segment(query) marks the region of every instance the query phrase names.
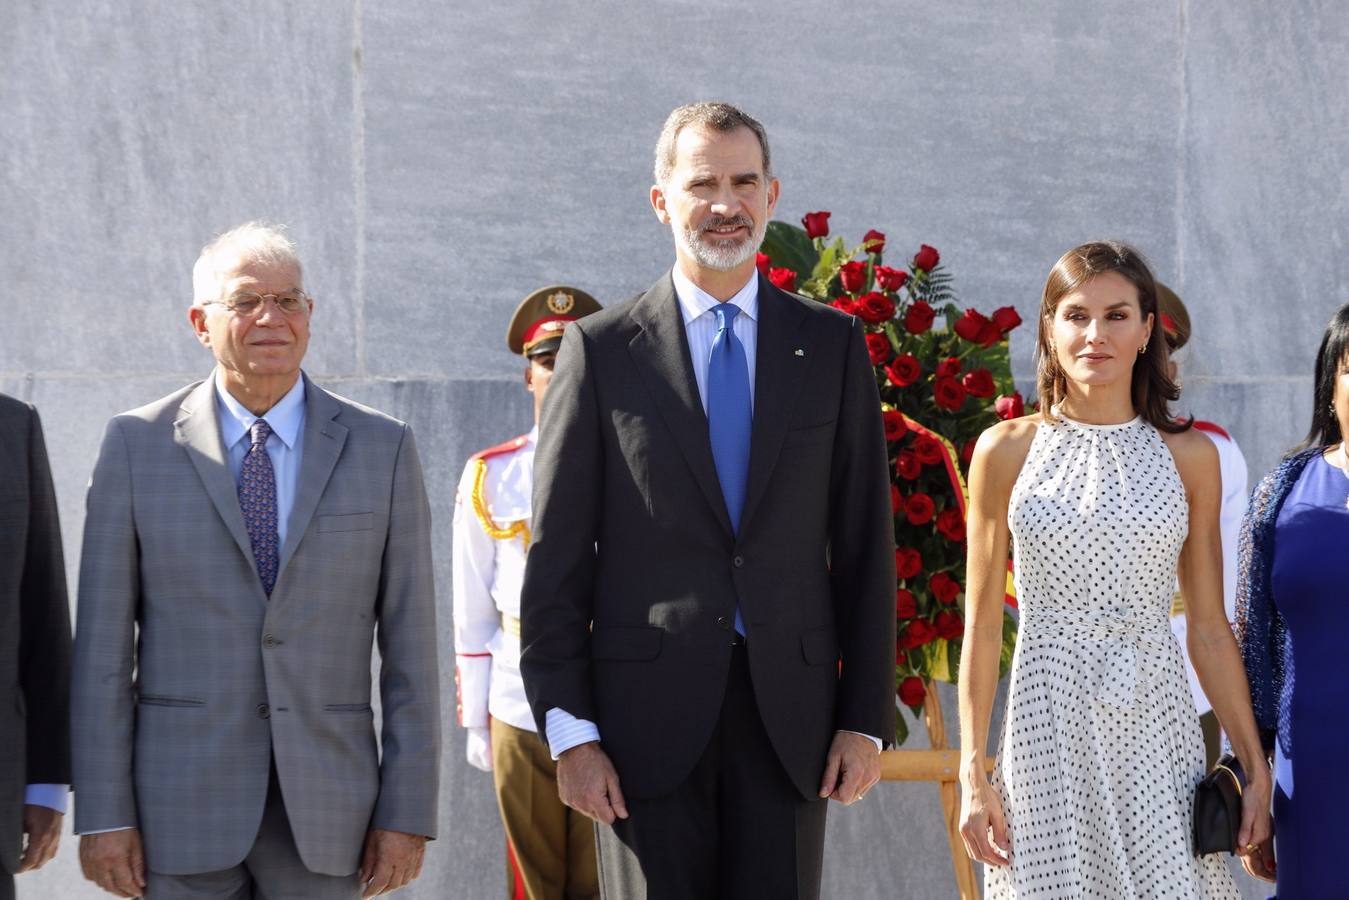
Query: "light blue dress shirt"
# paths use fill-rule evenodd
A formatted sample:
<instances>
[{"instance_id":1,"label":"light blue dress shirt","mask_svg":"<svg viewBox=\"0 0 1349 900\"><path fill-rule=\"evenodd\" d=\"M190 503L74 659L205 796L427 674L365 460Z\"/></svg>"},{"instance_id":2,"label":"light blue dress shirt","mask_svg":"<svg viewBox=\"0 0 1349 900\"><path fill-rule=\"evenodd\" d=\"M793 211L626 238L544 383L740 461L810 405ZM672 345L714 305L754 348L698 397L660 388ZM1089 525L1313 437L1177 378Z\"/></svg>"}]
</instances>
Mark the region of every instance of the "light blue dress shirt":
<instances>
[{"instance_id":1,"label":"light blue dress shirt","mask_svg":"<svg viewBox=\"0 0 1349 900\"><path fill-rule=\"evenodd\" d=\"M285 546L287 527L297 490L302 455L303 429L306 411L304 377L299 378L294 386L270 409L260 417L253 414L226 390L223 374L217 369L215 377L218 418L222 440L226 450L232 475L237 485L243 461L250 447L249 430L257 419L264 418L272 430L266 446L273 467L276 485L278 545Z\"/></svg>"},{"instance_id":2,"label":"light blue dress shirt","mask_svg":"<svg viewBox=\"0 0 1349 900\"><path fill-rule=\"evenodd\" d=\"M699 288L676 266L671 270L675 291L686 332L696 384L705 414L707 410L707 372L717 328L713 307L723 302ZM726 302L736 305L741 311L732 322L732 329L743 347L750 376L750 395L752 408L754 397L757 346L758 296L759 279L757 269L745 285ZM601 740L596 724L588 720L578 719L561 708L552 708L545 714L545 732L554 761L565 751L581 744ZM882 743L877 737L866 735L880 748Z\"/></svg>"}]
</instances>

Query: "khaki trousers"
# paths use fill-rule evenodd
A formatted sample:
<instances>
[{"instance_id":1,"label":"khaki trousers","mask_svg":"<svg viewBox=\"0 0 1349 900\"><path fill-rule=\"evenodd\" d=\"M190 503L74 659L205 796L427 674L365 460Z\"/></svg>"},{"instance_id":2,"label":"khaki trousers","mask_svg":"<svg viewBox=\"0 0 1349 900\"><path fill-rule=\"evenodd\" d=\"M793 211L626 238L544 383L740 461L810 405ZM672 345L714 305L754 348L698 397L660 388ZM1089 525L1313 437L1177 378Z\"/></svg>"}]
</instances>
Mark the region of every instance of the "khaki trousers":
<instances>
[{"instance_id":1,"label":"khaki trousers","mask_svg":"<svg viewBox=\"0 0 1349 900\"><path fill-rule=\"evenodd\" d=\"M558 796L555 763L537 733L519 729L493 718L490 722L494 780L499 808L514 864L508 859L508 896L514 900L599 900L594 824L588 817L563 805Z\"/></svg>"}]
</instances>

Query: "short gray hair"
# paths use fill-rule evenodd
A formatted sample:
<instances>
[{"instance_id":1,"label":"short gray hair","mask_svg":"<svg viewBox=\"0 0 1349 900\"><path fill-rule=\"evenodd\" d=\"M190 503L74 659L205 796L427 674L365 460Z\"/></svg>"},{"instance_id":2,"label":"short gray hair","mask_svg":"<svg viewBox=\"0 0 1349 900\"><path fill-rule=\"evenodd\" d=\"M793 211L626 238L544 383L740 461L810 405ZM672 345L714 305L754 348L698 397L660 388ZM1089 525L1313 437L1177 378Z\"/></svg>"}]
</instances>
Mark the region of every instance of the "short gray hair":
<instances>
[{"instance_id":1,"label":"short gray hair","mask_svg":"<svg viewBox=\"0 0 1349 900\"><path fill-rule=\"evenodd\" d=\"M761 147L764 175L766 179L772 179L771 156L768 141L764 127L755 119L732 105L719 102L699 102L678 107L670 113L665 122L656 145L655 154L654 174L657 184L664 185L674 169L676 157L676 145L679 134L685 127L694 126L722 133L728 133L742 127L747 128L755 135Z\"/></svg>"},{"instance_id":2,"label":"short gray hair","mask_svg":"<svg viewBox=\"0 0 1349 900\"><path fill-rule=\"evenodd\" d=\"M236 257L242 257L259 262L277 265L293 265L300 274L301 268L296 245L285 233L285 227L258 221L250 221L218 235L202 249L193 267L193 284L194 304L199 305L207 301L219 299L221 264Z\"/></svg>"}]
</instances>

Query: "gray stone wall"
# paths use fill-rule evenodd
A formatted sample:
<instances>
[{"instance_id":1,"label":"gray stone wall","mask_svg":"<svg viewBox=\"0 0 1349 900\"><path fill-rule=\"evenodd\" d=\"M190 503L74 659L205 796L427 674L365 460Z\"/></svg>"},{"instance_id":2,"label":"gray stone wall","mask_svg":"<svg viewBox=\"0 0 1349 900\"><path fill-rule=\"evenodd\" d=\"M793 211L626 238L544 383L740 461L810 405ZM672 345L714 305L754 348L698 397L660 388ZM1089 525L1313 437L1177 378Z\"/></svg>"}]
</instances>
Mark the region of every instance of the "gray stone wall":
<instances>
[{"instance_id":1,"label":"gray stone wall","mask_svg":"<svg viewBox=\"0 0 1349 900\"><path fill-rule=\"evenodd\" d=\"M613 303L648 286L671 261L669 238L647 208L651 148L665 112L680 102L713 96L741 104L767 124L783 185L781 219L830 208L835 231L855 240L877 226L900 255L924 241L940 248L966 301L985 309L1012 303L1031 321L1045 273L1064 248L1097 235L1135 241L1190 305L1196 332L1185 365L1185 408L1231 428L1257 476L1306 430L1312 353L1349 275L1343 219L1349 103L1341 86L1349 24L1335 3L1304 0L1260 8L1198 0L1120 4L1096 0L1039 0L1023 4L897 2L866 7L798 0L549 3L515 0L479 5L390 0L202 3L4 0L0 25L0 389L38 404L48 431L73 582L79 554L83 493L105 419L204 375L210 360L187 329L191 261L211 235L250 217L287 223L301 246L317 310L308 370L333 389L407 419L419 433L435 515L446 695L451 695L448 542L455 476L468 453L528 428L530 404L502 335L513 304L534 286L567 280ZM832 811L826 897L950 897L946 848L932 785L884 785L860 807ZM488 779L462 762L462 734L447 721L441 834L410 897L496 897L502 893L502 840ZM23 897L91 898L69 838L55 864L19 880ZM1030 376L1031 328L1012 338L1016 373Z\"/></svg>"}]
</instances>

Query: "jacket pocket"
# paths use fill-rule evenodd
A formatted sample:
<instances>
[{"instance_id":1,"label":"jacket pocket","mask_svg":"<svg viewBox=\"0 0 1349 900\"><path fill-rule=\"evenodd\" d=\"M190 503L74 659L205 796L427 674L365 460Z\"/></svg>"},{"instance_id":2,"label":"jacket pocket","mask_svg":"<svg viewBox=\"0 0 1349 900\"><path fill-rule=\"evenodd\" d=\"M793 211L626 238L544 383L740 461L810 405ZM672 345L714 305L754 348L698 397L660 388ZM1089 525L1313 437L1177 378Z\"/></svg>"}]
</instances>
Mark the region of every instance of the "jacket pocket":
<instances>
[{"instance_id":1,"label":"jacket pocket","mask_svg":"<svg viewBox=\"0 0 1349 900\"><path fill-rule=\"evenodd\" d=\"M142 694L138 696L138 703L144 705L172 707L199 707L205 705L205 701L200 699L175 697L162 695Z\"/></svg>"},{"instance_id":2,"label":"jacket pocket","mask_svg":"<svg viewBox=\"0 0 1349 900\"><path fill-rule=\"evenodd\" d=\"M360 512L358 513L331 515L321 515L317 517L317 531L322 532L339 532L369 530L374 527L374 512Z\"/></svg>"},{"instance_id":3,"label":"jacket pocket","mask_svg":"<svg viewBox=\"0 0 1349 900\"><path fill-rule=\"evenodd\" d=\"M802 633L801 642L803 655L807 663L813 665L821 665L838 662L838 650L835 635L832 628L822 628Z\"/></svg>"},{"instance_id":4,"label":"jacket pocket","mask_svg":"<svg viewBox=\"0 0 1349 900\"><path fill-rule=\"evenodd\" d=\"M797 445L810 443L823 440L832 440L837 422L836 418L825 422L806 427L789 429L784 436L784 445Z\"/></svg>"},{"instance_id":5,"label":"jacket pocket","mask_svg":"<svg viewBox=\"0 0 1349 900\"><path fill-rule=\"evenodd\" d=\"M637 661L654 659L659 656L664 630L658 626L606 626L595 628L591 636L591 657L598 660L616 660Z\"/></svg>"},{"instance_id":6,"label":"jacket pocket","mask_svg":"<svg viewBox=\"0 0 1349 900\"><path fill-rule=\"evenodd\" d=\"M367 702L365 703L339 704L328 704L324 706L324 710L330 712L350 713L355 712L371 712L371 704Z\"/></svg>"}]
</instances>

